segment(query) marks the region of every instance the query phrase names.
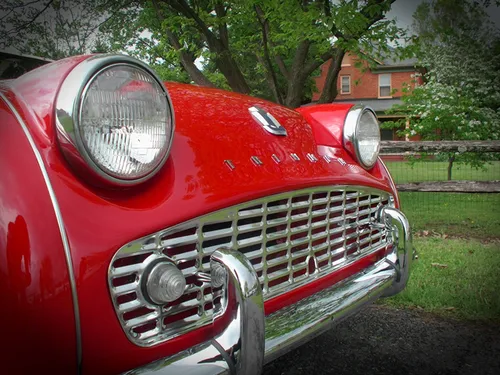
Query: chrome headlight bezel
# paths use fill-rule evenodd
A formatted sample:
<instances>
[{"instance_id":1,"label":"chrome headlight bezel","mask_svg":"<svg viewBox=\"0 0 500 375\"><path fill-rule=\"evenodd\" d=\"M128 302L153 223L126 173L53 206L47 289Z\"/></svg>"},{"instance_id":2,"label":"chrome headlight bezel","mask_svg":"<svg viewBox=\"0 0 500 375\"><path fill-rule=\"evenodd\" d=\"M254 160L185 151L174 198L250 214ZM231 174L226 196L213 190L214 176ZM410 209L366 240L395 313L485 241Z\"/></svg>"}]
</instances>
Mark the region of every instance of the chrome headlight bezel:
<instances>
[{"instance_id":1,"label":"chrome headlight bezel","mask_svg":"<svg viewBox=\"0 0 500 375\"><path fill-rule=\"evenodd\" d=\"M170 153L175 129L175 121L172 103L166 87L154 71L146 64L141 61L127 55L105 54L92 56L82 61L71 70L60 87L55 104L55 122L58 141L65 156L77 169L85 169L93 175L100 181L113 185L124 186L131 186L139 184L153 177L164 165ZM167 115L170 119L170 133L161 157L153 168L143 175L137 178L119 178L101 168L87 149L85 145L79 130L81 118L82 106L86 97L86 93L94 80L103 72L109 69L120 66L131 67L141 70L148 75L157 83L166 99L167 107Z\"/></svg>"},{"instance_id":2,"label":"chrome headlight bezel","mask_svg":"<svg viewBox=\"0 0 500 375\"><path fill-rule=\"evenodd\" d=\"M354 105L349 111L346 117L343 130L343 136L344 146L349 153L353 156L364 169L369 170L373 168L377 162L380 149L380 129L378 119L374 110L368 106L358 105ZM359 133L360 121L364 113L369 112L374 116L378 130L378 144L376 148L375 155L373 159L373 163L369 163L362 158L360 150L360 140Z\"/></svg>"}]
</instances>

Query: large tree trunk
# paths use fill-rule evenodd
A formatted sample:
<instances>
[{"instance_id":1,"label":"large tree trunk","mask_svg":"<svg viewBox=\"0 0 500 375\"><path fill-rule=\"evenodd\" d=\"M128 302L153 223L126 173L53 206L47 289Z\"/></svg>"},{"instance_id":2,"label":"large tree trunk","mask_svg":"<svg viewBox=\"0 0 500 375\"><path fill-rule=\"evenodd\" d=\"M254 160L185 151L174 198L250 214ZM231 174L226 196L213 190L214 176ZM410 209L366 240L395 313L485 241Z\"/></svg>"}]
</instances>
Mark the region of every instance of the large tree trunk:
<instances>
[{"instance_id":1,"label":"large tree trunk","mask_svg":"<svg viewBox=\"0 0 500 375\"><path fill-rule=\"evenodd\" d=\"M304 89L304 85L308 76L304 71L305 63L309 51L310 43L308 40L303 40L297 48L289 75L286 99L285 100L285 105L292 108L300 106Z\"/></svg>"},{"instance_id":2,"label":"large tree trunk","mask_svg":"<svg viewBox=\"0 0 500 375\"><path fill-rule=\"evenodd\" d=\"M217 46L213 50L215 54L214 62L219 70L225 77L229 85L233 91L238 92L244 94L250 94L250 89L246 81L244 76L239 67L237 63L232 56L228 48L224 47L220 41L216 40L215 42Z\"/></svg>"},{"instance_id":3,"label":"large tree trunk","mask_svg":"<svg viewBox=\"0 0 500 375\"><path fill-rule=\"evenodd\" d=\"M276 103L281 104L283 104L283 100L278 87L275 74L273 74L274 72L272 69L272 67L270 68L267 66L271 63L266 58L261 56L257 54L256 56L260 63L261 64L266 67L266 79L273 94L274 99Z\"/></svg>"},{"instance_id":4,"label":"large tree trunk","mask_svg":"<svg viewBox=\"0 0 500 375\"><path fill-rule=\"evenodd\" d=\"M191 54L183 48L176 34L167 28L165 28L165 32L168 38L170 43L178 53L180 61L184 69L188 74L191 79L197 84L202 86L211 87L216 87L198 68L193 61L195 60ZM157 1L153 0L152 4L153 4L159 22L163 21L165 18L163 14L158 5Z\"/></svg>"},{"instance_id":5,"label":"large tree trunk","mask_svg":"<svg viewBox=\"0 0 500 375\"><path fill-rule=\"evenodd\" d=\"M223 19L226 13L223 3L219 1L215 3L215 8L216 14L220 21L219 28L219 36L218 38L198 13L196 8L190 3L185 0L173 0L169 1L163 0L170 7L175 11L192 20L196 27L206 40L209 49L214 55L214 61L218 69L225 77L232 90L241 93L246 94L250 94L250 89L238 65L232 56L229 47L229 42L227 25Z\"/></svg>"},{"instance_id":6,"label":"large tree trunk","mask_svg":"<svg viewBox=\"0 0 500 375\"><path fill-rule=\"evenodd\" d=\"M336 97L338 93L337 87L338 77L340 71L343 58L345 54L345 51L339 48L337 48L334 53L328 71L323 90L320 97L318 101L320 103L329 103L333 101Z\"/></svg>"},{"instance_id":7,"label":"large tree trunk","mask_svg":"<svg viewBox=\"0 0 500 375\"><path fill-rule=\"evenodd\" d=\"M264 12L259 5L255 5L254 8L256 12L257 18L261 26L262 34L263 57L257 52L256 54L257 58L262 65L266 68L266 78L269 84L276 102L283 105L283 99L281 94L279 90L277 77L272 64L269 49L269 42L268 38L269 30L269 23L266 17ZM282 59L277 59L278 62Z\"/></svg>"},{"instance_id":8,"label":"large tree trunk","mask_svg":"<svg viewBox=\"0 0 500 375\"><path fill-rule=\"evenodd\" d=\"M191 79L197 84L202 86L211 87L216 87L198 68L195 64L192 57L190 53L183 49L177 37L174 33L167 29L165 30L168 37L171 45L175 48L179 55L180 61L184 69L188 74Z\"/></svg>"}]
</instances>

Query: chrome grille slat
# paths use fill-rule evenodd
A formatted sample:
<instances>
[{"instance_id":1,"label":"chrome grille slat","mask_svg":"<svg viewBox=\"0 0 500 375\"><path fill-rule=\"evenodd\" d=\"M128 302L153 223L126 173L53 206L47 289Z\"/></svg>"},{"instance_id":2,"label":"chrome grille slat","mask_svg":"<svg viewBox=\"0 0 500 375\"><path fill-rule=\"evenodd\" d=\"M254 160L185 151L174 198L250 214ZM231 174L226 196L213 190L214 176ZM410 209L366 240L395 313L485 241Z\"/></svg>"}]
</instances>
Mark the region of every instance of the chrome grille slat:
<instances>
[{"instance_id":1,"label":"chrome grille slat","mask_svg":"<svg viewBox=\"0 0 500 375\"><path fill-rule=\"evenodd\" d=\"M246 239L237 241L239 247L251 246L252 245L259 244L263 242L263 236L261 235L259 236L253 237Z\"/></svg>"},{"instance_id":2,"label":"chrome grille slat","mask_svg":"<svg viewBox=\"0 0 500 375\"><path fill-rule=\"evenodd\" d=\"M222 230L218 230L209 232L204 232L203 234L203 238L204 240L217 239L226 237L233 234L233 229L232 227L227 229Z\"/></svg>"},{"instance_id":3,"label":"chrome grille slat","mask_svg":"<svg viewBox=\"0 0 500 375\"><path fill-rule=\"evenodd\" d=\"M200 302L196 299L192 299L181 303L172 307L167 309L165 313L172 314L177 314L193 308L194 307L198 307L199 303Z\"/></svg>"},{"instance_id":4,"label":"chrome grille slat","mask_svg":"<svg viewBox=\"0 0 500 375\"><path fill-rule=\"evenodd\" d=\"M199 257L199 252L195 250L187 252L171 256L173 257L171 258L179 262L184 262L188 261L195 260ZM181 244L184 245L186 244Z\"/></svg>"},{"instance_id":5,"label":"chrome grille slat","mask_svg":"<svg viewBox=\"0 0 500 375\"><path fill-rule=\"evenodd\" d=\"M113 302L124 331L130 340L139 346L150 346L210 323L212 319L214 303L218 303L222 292L210 290L210 284L197 279L197 273L210 273L209 256L219 247L230 247L240 251L251 261L261 283L265 300L284 293L344 267L360 258L387 246L386 232L369 227L379 206L389 204L392 198L388 193L364 187L344 186L332 186L306 189L278 194L223 209L180 224L134 241L120 248L110 264L108 281ZM148 271L149 262L164 256L173 260L181 270L188 282L184 295L179 301L163 306L151 305L142 293L141 280ZM315 259L312 271L310 259Z\"/></svg>"},{"instance_id":6,"label":"chrome grille slat","mask_svg":"<svg viewBox=\"0 0 500 375\"><path fill-rule=\"evenodd\" d=\"M137 300L133 300L133 301L128 302L120 305L119 308L120 312L123 313L131 311L141 306L143 306L142 305L141 301Z\"/></svg>"},{"instance_id":7,"label":"chrome grille slat","mask_svg":"<svg viewBox=\"0 0 500 375\"><path fill-rule=\"evenodd\" d=\"M116 296L118 296L129 293L136 290L138 288L139 284L140 283L135 282L133 283L131 283L119 286L113 287L112 288L113 291Z\"/></svg>"},{"instance_id":8,"label":"chrome grille slat","mask_svg":"<svg viewBox=\"0 0 500 375\"><path fill-rule=\"evenodd\" d=\"M279 245L269 246L268 245L267 250L265 253L269 255L272 255L278 252L285 250L289 247L290 243L289 242L285 242L285 243Z\"/></svg>"},{"instance_id":9,"label":"chrome grille slat","mask_svg":"<svg viewBox=\"0 0 500 375\"><path fill-rule=\"evenodd\" d=\"M126 266L115 268L114 268L113 272L115 276L115 277L119 277L128 275L133 274L143 269L143 265L141 264L133 264L135 265Z\"/></svg>"},{"instance_id":10,"label":"chrome grille slat","mask_svg":"<svg viewBox=\"0 0 500 375\"><path fill-rule=\"evenodd\" d=\"M268 268L269 267L274 267L281 264L288 263L288 257L286 254L285 256L277 258L267 261Z\"/></svg>"},{"instance_id":11,"label":"chrome grille slat","mask_svg":"<svg viewBox=\"0 0 500 375\"><path fill-rule=\"evenodd\" d=\"M178 245L179 243L186 244L196 243L198 241L198 237L197 235L193 235L191 236L187 236L165 240L161 240L161 246L163 247L167 247L175 245Z\"/></svg>"},{"instance_id":12,"label":"chrome grille slat","mask_svg":"<svg viewBox=\"0 0 500 375\"><path fill-rule=\"evenodd\" d=\"M263 224L264 223L260 222L259 223L243 225L237 227L238 231L238 233L242 234L245 233L250 232L261 229L263 228Z\"/></svg>"},{"instance_id":13,"label":"chrome grille slat","mask_svg":"<svg viewBox=\"0 0 500 375\"><path fill-rule=\"evenodd\" d=\"M155 319L159 317L161 315L156 311L154 311L150 313L136 318L133 318L129 320L127 320L125 324L127 328L130 328L142 325L146 322L155 320Z\"/></svg>"}]
</instances>

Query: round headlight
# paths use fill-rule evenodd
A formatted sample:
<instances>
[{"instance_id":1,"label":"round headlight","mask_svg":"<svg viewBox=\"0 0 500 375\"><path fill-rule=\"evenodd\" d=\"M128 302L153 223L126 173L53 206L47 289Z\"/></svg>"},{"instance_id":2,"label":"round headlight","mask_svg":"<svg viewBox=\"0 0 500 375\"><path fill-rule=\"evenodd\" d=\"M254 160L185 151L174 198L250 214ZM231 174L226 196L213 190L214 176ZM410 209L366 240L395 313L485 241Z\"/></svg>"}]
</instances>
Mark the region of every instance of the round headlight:
<instances>
[{"instance_id":1,"label":"round headlight","mask_svg":"<svg viewBox=\"0 0 500 375\"><path fill-rule=\"evenodd\" d=\"M380 130L378 121L375 114L371 109L366 107L354 106L347 115L344 127L344 145L348 151L352 154L365 169L371 169L375 164L379 155L380 145Z\"/></svg>"},{"instance_id":2,"label":"round headlight","mask_svg":"<svg viewBox=\"0 0 500 375\"><path fill-rule=\"evenodd\" d=\"M56 115L59 140L65 153L70 152L69 159L74 159L75 150L91 169L106 180L121 185L128 185L142 182L156 173L166 160L172 141L174 128L173 111L167 91L160 80L148 66L137 60L126 56L114 56L105 55L88 58L75 67L64 81L59 93L56 105ZM68 143L75 148L67 147Z\"/></svg>"}]
</instances>

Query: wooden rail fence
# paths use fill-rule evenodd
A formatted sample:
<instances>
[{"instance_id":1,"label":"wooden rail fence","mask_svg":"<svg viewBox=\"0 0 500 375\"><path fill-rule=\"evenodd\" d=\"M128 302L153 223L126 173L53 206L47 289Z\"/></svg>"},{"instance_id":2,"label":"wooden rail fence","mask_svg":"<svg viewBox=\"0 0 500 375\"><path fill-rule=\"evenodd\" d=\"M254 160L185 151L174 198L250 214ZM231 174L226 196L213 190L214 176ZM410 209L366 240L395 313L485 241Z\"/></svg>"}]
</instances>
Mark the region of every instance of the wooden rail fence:
<instances>
[{"instance_id":1,"label":"wooden rail fence","mask_svg":"<svg viewBox=\"0 0 500 375\"><path fill-rule=\"evenodd\" d=\"M396 141L381 141L381 155L408 154L448 152L456 152L463 153L467 152L484 153L500 152L500 141ZM443 192L466 193L500 193L500 181L465 181L453 180L451 181L440 181L420 182L397 184L398 190L402 192Z\"/></svg>"}]
</instances>

